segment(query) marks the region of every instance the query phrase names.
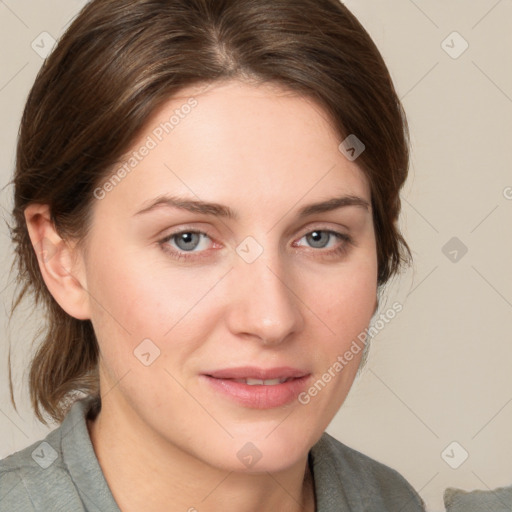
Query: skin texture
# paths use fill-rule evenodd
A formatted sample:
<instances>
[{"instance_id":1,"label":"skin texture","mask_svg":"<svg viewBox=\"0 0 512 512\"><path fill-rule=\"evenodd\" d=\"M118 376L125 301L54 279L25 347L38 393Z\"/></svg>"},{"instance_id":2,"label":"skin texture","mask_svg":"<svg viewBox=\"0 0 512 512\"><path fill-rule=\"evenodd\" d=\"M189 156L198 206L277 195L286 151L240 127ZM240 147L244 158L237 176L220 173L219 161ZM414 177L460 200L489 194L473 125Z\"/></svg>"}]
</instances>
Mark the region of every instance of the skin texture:
<instances>
[{"instance_id":1,"label":"skin texture","mask_svg":"<svg viewBox=\"0 0 512 512\"><path fill-rule=\"evenodd\" d=\"M265 368L288 366L309 372L310 385L317 381L368 325L377 303L377 257L371 209L353 205L299 219L297 213L303 206L343 195L359 196L371 204L370 190L363 172L337 149L341 140L317 104L274 86L234 81L184 90L155 113L127 155L139 149L162 123L193 96L198 104L151 150L124 179L93 204L93 221L84 253L54 232L46 205L30 205L25 213L33 245L45 237L57 249L55 256L39 263L48 288L63 309L75 318L91 319L100 347L101 413L88 425L93 446L108 483L121 510L182 511L195 507L198 511L243 510L248 512L314 510L312 485L307 470L307 455L344 401L356 374L361 352L305 406L297 400L283 406L264 409L248 408L213 390L199 375L212 370L250 365ZM163 207L137 216L137 212L163 193L224 204L236 212L239 220ZM264 251L249 264L235 250L250 235ZM162 242L169 235L193 231L206 232L188 253L176 237ZM247 468L236 454L249 442L262 454L257 463ZM147 367L134 354L143 339L150 339L151 360L158 346L159 356ZM316 230L332 230L352 237L350 243L331 235L315 243L308 234ZM188 260L172 258L170 250L191 256ZM346 249L340 254L333 253L339 246Z\"/></svg>"}]
</instances>

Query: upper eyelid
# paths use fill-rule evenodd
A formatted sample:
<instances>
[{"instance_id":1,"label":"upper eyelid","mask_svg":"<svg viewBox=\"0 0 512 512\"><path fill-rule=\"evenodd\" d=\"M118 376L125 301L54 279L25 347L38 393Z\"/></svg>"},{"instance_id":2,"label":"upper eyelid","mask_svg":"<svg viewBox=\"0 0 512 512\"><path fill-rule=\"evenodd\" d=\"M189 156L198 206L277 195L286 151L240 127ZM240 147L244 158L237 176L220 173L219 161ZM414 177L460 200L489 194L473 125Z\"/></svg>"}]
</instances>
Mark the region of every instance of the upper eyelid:
<instances>
[{"instance_id":1,"label":"upper eyelid","mask_svg":"<svg viewBox=\"0 0 512 512\"><path fill-rule=\"evenodd\" d=\"M188 227L184 227L170 233L164 236L164 238L168 238L182 233L193 233L204 234L212 238L216 238L211 236L208 232L208 230L197 228ZM326 226L317 226L315 227L311 227L306 230L299 230L303 232L301 237L312 232L317 230L320 231L332 232L337 233L338 229ZM344 234L343 232L339 234Z\"/></svg>"},{"instance_id":2,"label":"upper eyelid","mask_svg":"<svg viewBox=\"0 0 512 512\"><path fill-rule=\"evenodd\" d=\"M299 229L296 231L302 231L304 237L304 235L316 230L337 232L338 230L343 229L350 231L350 227L343 225L344 226L338 225L340 227L333 227L325 225L325 221L314 221L306 224L313 224L313 226L306 229L305 227ZM208 229L199 228L199 227L188 226L185 224L178 229L167 236L171 236L182 233L189 232L199 233L203 233L209 236Z\"/></svg>"}]
</instances>

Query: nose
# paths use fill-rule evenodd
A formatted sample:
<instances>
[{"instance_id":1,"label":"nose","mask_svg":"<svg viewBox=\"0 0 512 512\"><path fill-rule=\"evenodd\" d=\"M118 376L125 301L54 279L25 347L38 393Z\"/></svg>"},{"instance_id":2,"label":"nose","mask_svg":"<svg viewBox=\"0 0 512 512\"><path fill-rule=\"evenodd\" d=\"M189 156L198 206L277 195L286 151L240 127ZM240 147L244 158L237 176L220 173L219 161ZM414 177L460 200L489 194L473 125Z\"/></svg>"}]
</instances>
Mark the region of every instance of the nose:
<instances>
[{"instance_id":1,"label":"nose","mask_svg":"<svg viewBox=\"0 0 512 512\"><path fill-rule=\"evenodd\" d=\"M231 292L227 318L228 326L235 335L255 339L266 345L277 345L289 339L292 334L301 330L304 320L300 309L301 301L294 292L294 281L290 271L286 271L276 257L271 259L262 255L255 261L250 264L239 258L230 274L231 281L230 286Z\"/></svg>"}]
</instances>

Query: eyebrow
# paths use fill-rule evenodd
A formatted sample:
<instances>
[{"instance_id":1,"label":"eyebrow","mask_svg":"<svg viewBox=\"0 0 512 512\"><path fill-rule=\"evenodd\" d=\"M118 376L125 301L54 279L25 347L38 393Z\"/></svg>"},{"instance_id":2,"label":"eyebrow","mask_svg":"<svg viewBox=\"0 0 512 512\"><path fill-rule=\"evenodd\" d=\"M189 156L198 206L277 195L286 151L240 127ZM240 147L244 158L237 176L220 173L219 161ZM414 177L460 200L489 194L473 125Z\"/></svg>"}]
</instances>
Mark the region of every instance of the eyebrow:
<instances>
[{"instance_id":1,"label":"eyebrow","mask_svg":"<svg viewBox=\"0 0 512 512\"><path fill-rule=\"evenodd\" d=\"M146 206L135 214L135 216L148 213L162 207L170 207L207 215L211 215L234 220L238 220L239 215L227 206L218 203L195 200L177 196L171 196L165 195L157 197ZM344 207L354 206L363 208L370 211L370 206L369 202L360 197L352 195L345 195L340 197L336 197L320 202L307 205L301 208L298 213L299 218L307 217L314 214L327 212Z\"/></svg>"}]
</instances>

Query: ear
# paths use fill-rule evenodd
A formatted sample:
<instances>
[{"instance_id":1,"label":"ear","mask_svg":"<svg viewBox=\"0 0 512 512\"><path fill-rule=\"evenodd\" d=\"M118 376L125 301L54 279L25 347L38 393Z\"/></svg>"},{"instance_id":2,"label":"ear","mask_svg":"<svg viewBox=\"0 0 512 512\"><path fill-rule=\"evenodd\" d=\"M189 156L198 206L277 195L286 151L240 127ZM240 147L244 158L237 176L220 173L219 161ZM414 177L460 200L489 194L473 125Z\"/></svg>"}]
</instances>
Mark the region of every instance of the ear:
<instances>
[{"instance_id":1,"label":"ear","mask_svg":"<svg viewBox=\"0 0 512 512\"><path fill-rule=\"evenodd\" d=\"M86 287L85 272L82 256L75 247L75 245L62 239L57 232L51 218L48 205L31 204L25 209L24 213L29 235L37 257L42 276L51 294L64 311L73 317L81 320L90 319L89 296Z\"/></svg>"}]
</instances>

